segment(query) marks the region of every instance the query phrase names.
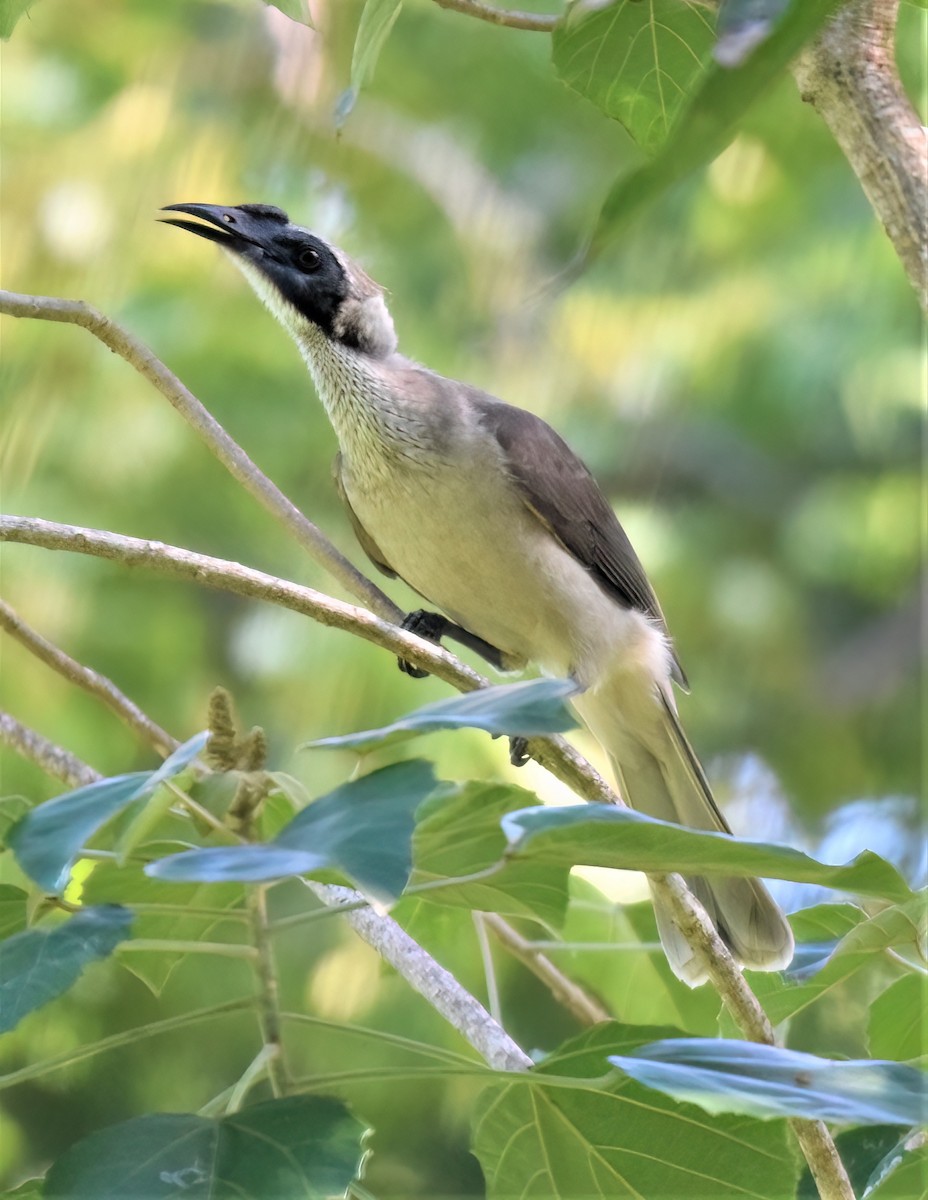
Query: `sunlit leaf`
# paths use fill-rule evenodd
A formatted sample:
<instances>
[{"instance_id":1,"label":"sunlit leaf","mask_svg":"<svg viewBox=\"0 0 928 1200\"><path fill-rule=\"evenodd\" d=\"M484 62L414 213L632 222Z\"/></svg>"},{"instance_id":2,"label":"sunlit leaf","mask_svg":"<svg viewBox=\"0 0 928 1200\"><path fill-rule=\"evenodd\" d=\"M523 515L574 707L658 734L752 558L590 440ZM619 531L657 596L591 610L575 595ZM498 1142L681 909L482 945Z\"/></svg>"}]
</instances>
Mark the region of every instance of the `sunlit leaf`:
<instances>
[{"instance_id":1,"label":"sunlit leaf","mask_svg":"<svg viewBox=\"0 0 928 1200\"><path fill-rule=\"evenodd\" d=\"M925 978L920 972L907 975L898 980L872 1002L869 1012L868 1047L871 1054L876 1057L900 1060L914 1059L928 1053L926 1014L928 1010L928 989Z\"/></svg>"},{"instance_id":2,"label":"sunlit leaf","mask_svg":"<svg viewBox=\"0 0 928 1200\"><path fill-rule=\"evenodd\" d=\"M20 18L33 6L36 0L0 0L0 39L8 40Z\"/></svg>"},{"instance_id":3,"label":"sunlit leaf","mask_svg":"<svg viewBox=\"0 0 928 1200\"><path fill-rule=\"evenodd\" d=\"M108 957L119 943L128 938L133 914L117 905L84 909L54 929L33 929L16 935L3 942L0 952L0 1033L12 1029L28 1013L44 1005L69 989L91 961Z\"/></svg>"},{"instance_id":4,"label":"sunlit leaf","mask_svg":"<svg viewBox=\"0 0 928 1200\"><path fill-rule=\"evenodd\" d=\"M509 785L472 782L436 794L421 810L413 842L414 871L411 886L477 873L493 866L502 857L506 843L499 823L503 815L534 799L531 792ZM512 860L490 879L466 881L421 894L425 900L511 915L530 916L546 924L560 926L566 909L568 869Z\"/></svg>"},{"instance_id":5,"label":"sunlit leaf","mask_svg":"<svg viewBox=\"0 0 928 1200\"><path fill-rule=\"evenodd\" d=\"M326 869L341 871L371 895L387 900L397 897L404 888L411 868L411 843L416 809L437 785L431 764L422 760L410 760L378 770L342 786L301 810L270 844L188 851L147 865L146 873L154 879L194 882L225 881L258 882Z\"/></svg>"},{"instance_id":6,"label":"sunlit leaf","mask_svg":"<svg viewBox=\"0 0 928 1200\"><path fill-rule=\"evenodd\" d=\"M803 45L817 33L843 0L805 0L791 5L774 32L742 66L731 69L716 64L711 66L691 103L681 115L657 157L643 167L622 176L612 187L601 209L586 257L594 257L617 235L631 217L673 185L718 155L731 140L743 115L782 74Z\"/></svg>"},{"instance_id":7,"label":"sunlit leaf","mask_svg":"<svg viewBox=\"0 0 928 1200\"><path fill-rule=\"evenodd\" d=\"M598 804L580 806L531 808L505 816L501 824L511 844L509 853L551 863L578 864L654 872L679 871L688 874L762 876L807 882L910 902L913 894L896 869L878 856L865 851L845 867L824 864L790 847L738 839L719 833L692 830L628 809Z\"/></svg>"},{"instance_id":8,"label":"sunlit leaf","mask_svg":"<svg viewBox=\"0 0 928 1200\"><path fill-rule=\"evenodd\" d=\"M791 0L723 0L717 19L717 30L718 40L713 53L717 63L729 68L739 66L747 59L756 47L768 37L789 5Z\"/></svg>"},{"instance_id":9,"label":"sunlit leaf","mask_svg":"<svg viewBox=\"0 0 928 1200\"><path fill-rule=\"evenodd\" d=\"M614 0L609 4L599 0L575 0L553 32L552 45L554 68L563 81L621 123L646 151L654 151L664 142L673 123L707 68L715 36L710 13L694 0Z\"/></svg>"},{"instance_id":10,"label":"sunlit leaf","mask_svg":"<svg viewBox=\"0 0 928 1200\"><path fill-rule=\"evenodd\" d=\"M882 1123L916 1124L923 1118L928 1092L928 1074L899 1063L875 1060L834 1061L779 1047L731 1040L686 1038L665 1040L641 1047L628 1056L609 1055L610 1062L640 1082L683 1101L694 1103L711 1113L740 1113L762 1118L793 1117L852 1124Z\"/></svg>"},{"instance_id":11,"label":"sunlit leaf","mask_svg":"<svg viewBox=\"0 0 928 1200\"><path fill-rule=\"evenodd\" d=\"M489 687L429 704L380 729L321 739L307 744L306 748L350 748L361 753L437 730L464 728L478 728L495 735L532 736L560 732L576 727L578 719L564 702L581 689L571 680L537 679L519 683Z\"/></svg>"},{"instance_id":12,"label":"sunlit leaf","mask_svg":"<svg viewBox=\"0 0 928 1200\"><path fill-rule=\"evenodd\" d=\"M794 1193L796 1169L788 1149L783 1125L723 1114L710 1118L697 1108L680 1104L617 1074L603 1079L603 1065L606 1055L631 1051L658 1029L604 1023L568 1042L532 1072L540 1084L513 1083L490 1088L483 1094L477 1115L474 1149L486 1176L490 1200L519 1196L531 1200L574 1200L578 1197L701 1197L722 1200L749 1195L760 1200L780 1200ZM576 1086L542 1087L543 1079L553 1076L578 1080Z\"/></svg>"},{"instance_id":13,"label":"sunlit leaf","mask_svg":"<svg viewBox=\"0 0 928 1200\"><path fill-rule=\"evenodd\" d=\"M217 1119L182 1113L156 1113L116 1124L82 1139L55 1161L46 1178L44 1197L72 1200L79 1196L103 1200L152 1200L183 1196L185 1200L210 1200L218 1196L249 1200L280 1200L298 1197L315 1200L344 1195L361 1167L365 1126L338 1101L314 1096L297 1096L266 1102Z\"/></svg>"},{"instance_id":14,"label":"sunlit leaf","mask_svg":"<svg viewBox=\"0 0 928 1200\"><path fill-rule=\"evenodd\" d=\"M336 107L336 120L339 124L345 120L352 110L359 94L372 77L381 51L401 11L403 0L366 0L360 19L353 49L349 87L340 97Z\"/></svg>"}]
</instances>

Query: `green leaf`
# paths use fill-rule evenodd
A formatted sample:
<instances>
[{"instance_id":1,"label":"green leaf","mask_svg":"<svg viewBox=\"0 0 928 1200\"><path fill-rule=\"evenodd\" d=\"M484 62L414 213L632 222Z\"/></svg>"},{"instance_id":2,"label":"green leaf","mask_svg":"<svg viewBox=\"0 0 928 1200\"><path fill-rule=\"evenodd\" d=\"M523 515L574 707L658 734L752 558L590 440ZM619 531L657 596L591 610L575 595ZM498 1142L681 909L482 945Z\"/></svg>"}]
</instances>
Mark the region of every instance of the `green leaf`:
<instances>
[{"instance_id":1,"label":"green leaf","mask_svg":"<svg viewBox=\"0 0 928 1200\"><path fill-rule=\"evenodd\" d=\"M602 251L643 206L654 201L664 191L710 161L724 149L734 135L741 118L786 69L799 50L820 30L843 0L805 0L791 5L772 36L758 48L747 63L731 70L717 65L710 68L690 105L680 117L657 157L645 166L622 176L609 191L600 213L584 261L588 261Z\"/></svg>"},{"instance_id":2,"label":"green leaf","mask_svg":"<svg viewBox=\"0 0 928 1200\"><path fill-rule=\"evenodd\" d=\"M695 1103L710 1113L738 1113L763 1118L792 1117L852 1124L916 1124L922 1119L928 1092L928 1075L904 1064L874 1060L834 1061L779 1047L731 1040L686 1038L662 1040L638 1049L628 1056L609 1055L609 1062L647 1086L684 1101Z\"/></svg>"},{"instance_id":3,"label":"green leaf","mask_svg":"<svg viewBox=\"0 0 928 1200\"><path fill-rule=\"evenodd\" d=\"M651 872L680 871L686 874L761 876L807 882L893 899L910 900L913 894L894 866L867 850L846 866L826 865L791 847L733 838L725 834L692 830L632 810L598 804L565 807L538 807L507 815L501 824L510 842L509 854L539 861L571 865L579 864Z\"/></svg>"},{"instance_id":4,"label":"green leaf","mask_svg":"<svg viewBox=\"0 0 928 1200\"><path fill-rule=\"evenodd\" d=\"M411 760L383 768L346 784L302 809L270 844L188 851L148 865L145 873L155 879L192 882L230 881L255 882L326 869L339 869L372 896L388 900L401 894L411 869L411 845L415 810L437 785L431 764L423 760Z\"/></svg>"},{"instance_id":5,"label":"green leaf","mask_svg":"<svg viewBox=\"0 0 928 1200\"><path fill-rule=\"evenodd\" d=\"M35 0L0 0L0 39L7 40L9 39L18 21L32 6Z\"/></svg>"},{"instance_id":6,"label":"green leaf","mask_svg":"<svg viewBox=\"0 0 928 1200\"><path fill-rule=\"evenodd\" d=\"M912 973L899 979L873 1001L870 1007L868 1038L869 1052L876 1057L897 1060L914 1059L928 1053L925 1032L925 1014L928 1009L928 991L924 975Z\"/></svg>"},{"instance_id":7,"label":"green leaf","mask_svg":"<svg viewBox=\"0 0 928 1200\"><path fill-rule=\"evenodd\" d=\"M863 1193L867 1200L914 1200L925 1195L928 1172L928 1143L923 1131L913 1131L900 1141L877 1166L870 1178Z\"/></svg>"},{"instance_id":8,"label":"green leaf","mask_svg":"<svg viewBox=\"0 0 928 1200\"><path fill-rule=\"evenodd\" d=\"M658 1030L607 1023L597 1026L564 1045L532 1072L533 1083L523 1080L487 1089L478 1106L474 1149L486 1176L490 1200L508 1200L515 1195L529 1200L575 1200L579 1197L679 1198L780 1200L794 1193L796 1172L782 1125L726 1115L708 1118L701 1110L672 1101L620 1075L602 1077L605 1056L630 1051ZM543 1087L546 1079L567 1077L562 1085Z\"/></svg>"},{"instance_id":9,"label":"green leaf","mask_svg":"<svg viewBox=\"0 0 928 1200\"><path fill-rule=\"evenodd\" d=\"M24 796L16 795L11 795L0 798L0 847L6 847L8 843L8 834L10 830L33 806Z\"/></svg>"},{"instance_id":10,"label":"green leaf","mask_svg":"<svg viewBox=\"0 0 928 1200\"><path fill-rule=\"evenodd\" d=\"M0 884L0 940L6 939L26 928L28 894L24 890L8 884Z\"/></svg>"},{"instance_id":11,"label":"green leaf","mask_svg":"<svg viewBox=\"0 0 928 1200\"><path fill-rule=\"evenodd\" d=\"M561 732L576 727L578 718L563 702L581 689L571 680L537 679L514 684L501 685L478 690L427 705L380 729L321 739L307 744L304 748L349 748L362 753L434 731L469 727L483 730L495 735L532 736Z\"/></svg>"},{"instance_id":12,"label":"green leaf","mask_svg":"<svg viewBox=\"0 0 928 1200\"><path fill-rule=\"evenodd\" d=\"M208 739L208 733L202 731L175 750L154 772L137 772L103 779L55 798L31 810L9 831L8 843L24 871L48 892L58 894L66 887L72 864L87 840L106 822L134 801L152 794L161 783L183 771L203 749Z\"/></svg>"},{"instance_id":13,"label":"green leaf","mask_svg":"<svg viewBox=\"0 0 928 1200\"><path fill-rule=\"evenodd\" d=\"M313 22L307 6L307 0L263 0L266 6L276 8L286 16L293 20L303 24L310 28L314 28Z\"/></svg>"},{"instance_id":14,"label":"green leaf","mask_svg":"<svg viewBox=\"0 0 928 1200\"><path fill-rule=\"evenodd\" d=\"M869 1182L882 1161L899 1145L899 1125L865 1125L842 1131L833 1138L839 1157L845 1168L855 1197L864 1197ZM810 1170L807 1166L803 1172L796 1195L796 1200L820 1200L820 1193ZM906 1194L907 1200L912 1200L919 1194L917 1190Z\"/></svg>"},{"instance_id":15,"label":"green leaf","mask_svg":"<svg viewBox=\"0 0 928 1200\"><path fill-rule=\"evenodd\" d=\"M171 1200L182 1195L185 1200L212 1200L221 1196L246 1200L322 1200L345 1193L361 1167L366 1129L341 1102L322 1097L296 1096L253 1106L215 1120L191 1114L159 1113L132 1119L91 1134L66 1151L52 1166L46 1178L44 1198L111 1200Z\"/></svg>"},{"instance_id":16,"label":"green leaf","mask_svg":"<svg viewBox=\"0 0 928 1200\"><path fill-rule=\"evenodd\" d=\"M905 904L891 907L866 920L862 920L848 931L835 946L827 960L811 976L796 983L770 975L755 977L755 986L760 993L765 1010L773 1023L778 1024L825 996L860 972L872 966L882 966L880 954L887 948L915 944L919 937L919 922L924 921L925 899L919 895Z\"/></svg>"},{"instance_id":17,"label":"green leaf","mask_svg":"<svg viewBox=\"0 0 928 1200\"><path fill-rule=\"evenodd\" d=\"M1 1193L3 1200L42 1200L44 1179L40 1177L26 1180L14 1189Z\"/></svg>"},{"instance_id":18,"label":"green leaf","mask_svg":"<svg viewBox=\"0 0 928 1200\"><path fill-rule=\"evenodd\" d=\"M133 863L121 868L111 861L98 863L84 884L81 899L87 905L114 903L130 906L151 904L175 906L173 911L161 912L134 911L133 936L138 939L204 941L218 925L238 924L233 913L243 905L244 891L240 885L168 884L147 877L141 866ZM160 994L173 971L186 955L165 950L135 951L122 957L122 965L143 981L156 996ZM214 915L202 915L196 911L200 907L229 910L232 915L229 921Z\"/></svg>"},{"instance_id":19,"label":"green leaf","mask_svg":"<svg viewBox=\"0 0 928 1200\"><path fill-rule=\"evenodd\" d=\"M372 78L380 53L401 11L403 0L367 0L361 15L353 49L349 87L340 97L336 107L336 124L342 124L352 110L360 92Z\"/></svg>"},{"instance_id":20,"label":"green leaf","mask_svg":"<svg viewBox=\"0 0 928 1200\"><path fill-rule=\"evenodd\" d=\"M789 5L791 0L723 0L717 19L718 40L713 53L717 62L724 67L736 67L744 63L758 45L767 39Z\"/></svg>"},{"instance_id":21,"label":"green leaf","mask_svg":"<svg viewBox=\"0 0 928 1200\"><path fill-rule=\"evenodd\" d=\"M118 944L128 938L133 914L117 905L85 909L54 929L34 929L19 934L3 942L0 957L0 1032L10 1031L26 1015L67 991L78 978L88 963L109 956Z\"/></svg>"},{"instance_id":22,"label":"green leaf","mask_svg":"<svg viewBox=\"0 0 928 1200\"><path fill-rule=\"evenodd\" d=\"M616 0L607 4L575 0L554 30L552 40L553 65L560 79L624 126L636 142L651 153L663 143L678 114L707 69L716 33L705 7L691 0Z\"/></svg>"},{"instance_id":23,"label":"green leaf","mask_svg":"<svg viewBox=\"0 0 928 1200\"><path fill-rule=\"evenodd\" d=\"M71 866L85 842L108 820L144 793L152 772L134 772L129 774L107 778L59 796L31 810L13 826L8 836L8 843L24 871L49 893L59 893L67 884Z\"/></svg>"},{"instance_id":24,"label":"green leaf","mask_svg":"<svg viewBox=\"0 0 928 1200\"><path fill-rule=\"evenodd\" d=\"M414 872L410 883L413 887L440 880L469 875L489 869L502 858L506 843L499 823L503 816L535 798L531 792L509 785L474 782L441 790L422 807L413 840ZM421 894L422 900L517 916L527 916L556 927L563 922L567 900L568 868L512 861L486 880L466 881Z\"/></svg>"}]
</instances>

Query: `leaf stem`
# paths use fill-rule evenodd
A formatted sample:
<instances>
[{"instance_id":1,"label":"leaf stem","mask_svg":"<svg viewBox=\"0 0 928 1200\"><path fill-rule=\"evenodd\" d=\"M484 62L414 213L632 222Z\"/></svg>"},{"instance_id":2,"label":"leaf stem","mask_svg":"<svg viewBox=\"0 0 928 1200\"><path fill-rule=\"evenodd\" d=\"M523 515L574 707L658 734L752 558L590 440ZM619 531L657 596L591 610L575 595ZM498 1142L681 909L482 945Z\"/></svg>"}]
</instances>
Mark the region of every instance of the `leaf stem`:
<instances>
[{"instance_id":1,"label":"leaf stem","mask_svg":"<svg viewBox=\"0 0 928 1200\"><path fill-rule=\"evenodd\" d=\"M118 953L135 952L162 952L190 954L194 953L251 960L257 959L256 947L235 943L219 943L177 939L134 939L121 943L118 949Z\"/></svg>"},{"instance_id":2,"label":"leaf stem","mask_svg":"<svg viewBox=\"0 0 928 1200\"><path fill-rule=\"evenodd\" d=\"M278 979L273 955L267 911L266 886L258 885L249 889L247 903L250 919L255 960L258 1018L266 1056L267 1072L275 1098L285 1096L292 1090L283 1051Z\"/></svg>"},{"instance_id":3,"label":"leaf stem","mask_svg":"<svg viewBox=\"0 0 928 1200\"><path fill-rule=\"evenodd\" d=\"M560 19L557 15L540 14L498 8L485 3L481 0L433 0L439 7L466 15L498 26L523 30L551 33Z\"/></svg>"}]
</instances>

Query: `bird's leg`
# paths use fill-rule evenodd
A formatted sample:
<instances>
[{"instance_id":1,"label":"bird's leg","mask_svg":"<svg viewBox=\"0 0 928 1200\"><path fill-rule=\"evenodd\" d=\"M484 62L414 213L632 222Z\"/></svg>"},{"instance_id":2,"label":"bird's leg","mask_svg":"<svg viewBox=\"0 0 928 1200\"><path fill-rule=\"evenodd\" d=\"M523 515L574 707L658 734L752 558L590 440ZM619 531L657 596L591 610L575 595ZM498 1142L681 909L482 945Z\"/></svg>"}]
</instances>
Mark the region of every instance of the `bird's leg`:
<instances>
[{"instance_id":1,"label":"bird's leg","mask_svg":"<svg viewBox=\"0 0 928 1200\"><path fill-rule=\"evenodd\" d=\"M404 619L400 627L440 646L442 637L449 637L479 654L499 670L506 669L503 653L489 643L437 613L422 609L409 613ZM517 767L524 766L529 760L527 753L527 740L523 737L510 737L510 762ZM399 657L397 661L400 670L413 678L424 678L430 673Z\"/></svg>"},{"instance_id":2,"label":"bird's leg","mask_svg":"<svg viewBox=\"0 0 928 1200\"><path fill-rule=\"evenodd\" d=\"M401 628L438 645L451 623L440 614L421 609L409 613L401 623ZM400 670L413 678L424 678L430 675L428 671L418 667L399 656L397 660Z\"/></svg>"}]
</instances>

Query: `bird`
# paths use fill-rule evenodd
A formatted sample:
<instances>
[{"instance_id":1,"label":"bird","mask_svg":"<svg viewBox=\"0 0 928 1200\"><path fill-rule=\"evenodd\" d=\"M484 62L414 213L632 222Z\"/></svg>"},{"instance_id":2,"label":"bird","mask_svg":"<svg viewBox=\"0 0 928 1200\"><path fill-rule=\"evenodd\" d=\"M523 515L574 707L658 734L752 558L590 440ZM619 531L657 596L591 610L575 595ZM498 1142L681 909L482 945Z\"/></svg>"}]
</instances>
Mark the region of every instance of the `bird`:
<instances>
[{"instance_id":1,"label":"bird","mask_svg":"<svg viewBox=\"0 0 928 1200\"><path fill-rule=\"evenodd\" d=\"M382 287L345 253L271 204L218 205L180 202L164 206L162 220L220 245L298 347L339 443L334 480L362 549L382 572L402 579L440 613L417 610L408 626L436 640L446 631L478 649L500 670L517 670L532 662L546 674L573 679L580 690L572 702L581 720L605 750L624 801L645 814L691 828L731 834L679 719L673 685L687 686L658 598L618 518L588 468L550 425L530 411L509 405L474 386L445 377L402 355ZM791 926L761 881L753 878L696 877L686 879L737 962L748 969L782 970L793 957ZM708 977L703 956L689 945L658 896L654 897L657 926L670 967L681 981L695 987Z\"/></svg>"}]
</instances>

